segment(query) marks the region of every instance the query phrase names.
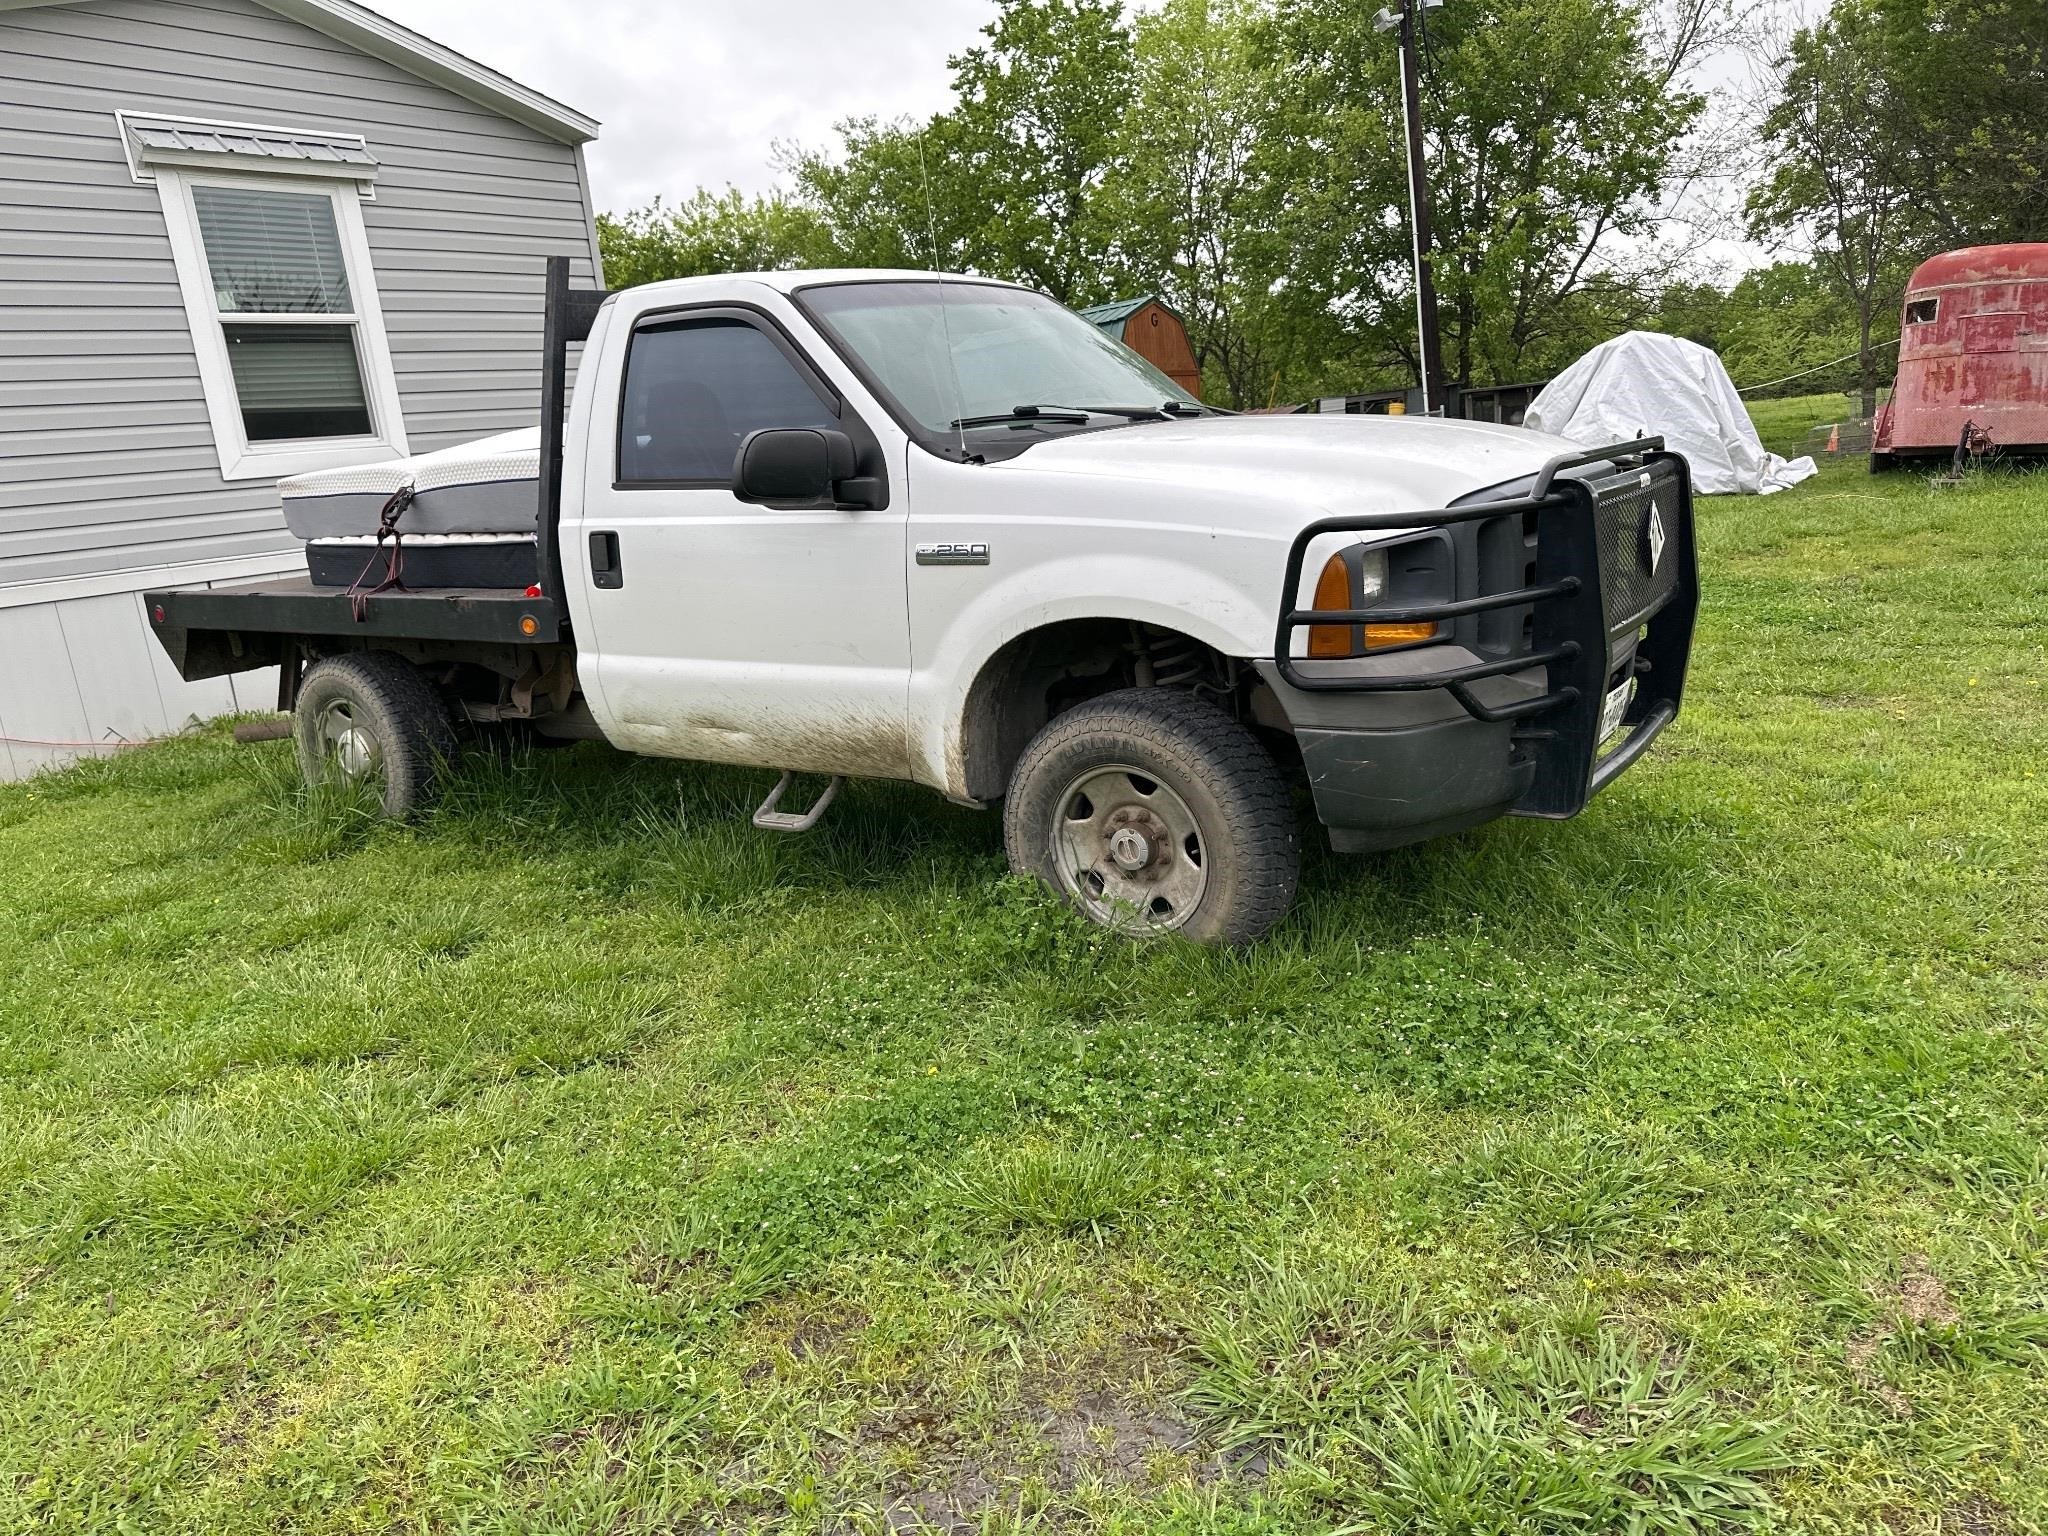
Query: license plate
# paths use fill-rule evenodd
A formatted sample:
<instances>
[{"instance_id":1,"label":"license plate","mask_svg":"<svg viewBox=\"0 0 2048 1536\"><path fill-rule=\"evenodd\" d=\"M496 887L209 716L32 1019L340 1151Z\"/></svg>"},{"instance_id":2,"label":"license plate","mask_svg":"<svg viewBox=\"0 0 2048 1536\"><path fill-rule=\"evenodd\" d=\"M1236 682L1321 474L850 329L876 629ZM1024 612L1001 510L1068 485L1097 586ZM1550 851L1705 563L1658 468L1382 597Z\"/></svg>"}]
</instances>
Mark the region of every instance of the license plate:
<instances>
[{"instance_id":1,"label":"license plate","mask_svg":"<svg viewBox=\"0 0 2048 1536\"><path fill-rule=\"evenodd\" d=\"M1597 741L1603 744L1620 729L1636 688L1636 680L1632 678L1608 693L1603 704Z\"/></svg>"}]
</instances>

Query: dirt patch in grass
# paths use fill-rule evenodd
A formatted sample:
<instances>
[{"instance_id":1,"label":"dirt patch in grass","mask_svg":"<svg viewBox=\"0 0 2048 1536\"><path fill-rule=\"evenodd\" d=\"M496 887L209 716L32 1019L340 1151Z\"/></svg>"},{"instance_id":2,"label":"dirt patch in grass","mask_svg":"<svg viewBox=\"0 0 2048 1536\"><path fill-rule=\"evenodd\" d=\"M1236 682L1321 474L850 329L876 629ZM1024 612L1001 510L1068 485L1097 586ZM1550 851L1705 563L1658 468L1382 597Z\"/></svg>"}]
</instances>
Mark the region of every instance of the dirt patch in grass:
<instances>
[{"instance_id":1,"label":"dirt patch in grass","mask_svg":"<svg viewBox=\"0 0 2048 1536\"><path fill-rule=\"evenodd\" d=\"M1874 1369L1875 1360L1891 1332L1890 1327L1881 1325L1871 1331L1853 1337L1848 1341L1845 1352L1851 1373L1860 1385L1878 1399L1898 1420L1910 1419L1914 1412L1914 1404L1908 1395L1883 1380Z\"/></svg>"},{"instance_id":2,"label":"dirt patch in grass","mask_svg":"<svg viewBox=\"0 0 2048 1536\"><path fill-rule=\"evenodd\" d=\"M854 1307L838 1305L810 1306L801 1309L775 1308L763 1319L767 1339L787 1352L793 1360L802 1363L824 1360L842 1360L851 1353L872 1321L867 1314Z\"/></svg>"},{"instance_id":3,"label":"dirt patch in grass","mask_svg":"<svg viewBox=\"0 0 2048 1536\"><path fill-rule=\"evenodd\" d=\"M890 1531L980 1531L990 1513L1018 1502L1036 1480L1054 1495L1065 1495L1088 1483L1147 1489L1178 1480L1206 1486L1227 1474L1222 1458L1202 1445L1194 1429L1176 1418L1106 1392L1087 1395L1065 1410L1049 1411L1033 1426L1020 1425L1010 1453L893 1480L884 1517ZM932 1426L918 1422L917 1432L928 1433ZM899 1420L892 1433L906 1428Z\"/></svg>"},{"instance_id":4,"label":"dirt patch in grass","mask_svg":"<svg viewBox=\"0 0 2048 1536\"><path fill-rule=\"evenodd\" d=\"M1050 1416L1040 1427L1041 1434L1055 1448L1059 1482L1068 1485L1089 1473L1134 1483L1148 1478L1148 1466L1161 1453L1189 1456L1200 1448L1196 1432L1177 1418L1134 1406L1105 1393L1085 1397L1071 1408Z\"/></svg>"},{"instance_id":5,"label":"dirt patch in grass","mask_svg":"<svg viewBox=\"0 0 2048 1536\"><path fill-rule=\"evenodd\" d=\"M925 1466L890 1477L883 1517L889 1531L951 1533L983 1530L989 1515L1047 1494L1059 1499L1089 1485L1151 1492L1173 1484L1207 1486L1226 1480L1249 1484L1264 1480L1264 1459L1232 1460L1211 1445L1187 1422L1154 1404L1130 1383L1097 1382L1078 1388L1071 1378L1043 1380L1027 1392L994 1450L970 1451L962 1429L926 1397L918 1396L870 1422L859 1438L874 1451L891 1445L910 1447L930 1458Z\"/></svg>"},{"instance_id":6,"label":"dirt patch in grass","mask_svg":"<svg viewBox=\"0 0 2048 1536\"><path fill-rule=\"evenodd\" d=\"M606 1482L613 1482L631 1467L624 1450L650 1419L646 1413L609 1413L585 1424L544 1436L536 1445L536 1458L526 1469L529 1476L596 1456L598 1474Z\"/></svg>"},{"instance_id":7,"label":"dirt patch in grass","mask_svg":"<svg viewBox=\"0 0 2048 1536\"><path fill-rule=\"evenodd\" d=\"M242 1399L226 1405L216 1415L210 1431L215 1446L223 1456L235 1456L252 1442L264 1438L283 1413L284 1394L274 1387L261 1389Z\"/></svg>"},{"instance_id":8,"label":"dirt patch in grass","mask_svg":"<svg viewBox=\"0 0 2048 1536\"><path fill-rule=\"evenodd\" d=\"M1915 1324L1953 1325L1960 1321L1960 1314L1945 1286L1924 1255L1907 1255L1902 1265L1902 1276L1898 1291L1899 1310L1905 1320Z\"/></svg>"},{"instance_id":9,"label":"dirt patch in grass","mask_svg":"<svg viewBox=\"0 0 2048 1536\"><path fill-rule=\"evenodd\" d=\"M1951 1326L1960 1321L1960 1313L1946 1287L1924 1254L1907 1254L1902 1261L1899 1283L1879 1298L1887 1311L1866 1329L1850 1337L1845 1344L1845 1360L1857 1383L1879 1400L1899 1420L1912 1418L1916 1408L1909 1395L1882 1379L1875 1365L1886 1343L1896 1334L1899 1324Z\"/></svg>"},{"instance_id":10,"label":"dirt patch in grass","mask_svg":"<svg viewBox=\"0 0 2048 1536\"><path fill-rule=\"evenodd\" d=\"M1941 1530L1944 1536L2006 1536L2016 1528L2009 1514L2002 1505L1984 1495L1972 1495L1947 1507L1941 1515Z\"/></svg>"},{"instance_id":11,"label":"dirt patch in grass","mask_svg":"<svg viewBox=\"0 0 2048 1536\"><path fill-rule=\"evenodd\" d=\"M856 1445L873 1449L898 1446L945 1451L958 1446L960 1435L949 1414L919 1386L905 1400L873 1416L861 1426L856 1436Z\"/></svg>"}]
</instances>

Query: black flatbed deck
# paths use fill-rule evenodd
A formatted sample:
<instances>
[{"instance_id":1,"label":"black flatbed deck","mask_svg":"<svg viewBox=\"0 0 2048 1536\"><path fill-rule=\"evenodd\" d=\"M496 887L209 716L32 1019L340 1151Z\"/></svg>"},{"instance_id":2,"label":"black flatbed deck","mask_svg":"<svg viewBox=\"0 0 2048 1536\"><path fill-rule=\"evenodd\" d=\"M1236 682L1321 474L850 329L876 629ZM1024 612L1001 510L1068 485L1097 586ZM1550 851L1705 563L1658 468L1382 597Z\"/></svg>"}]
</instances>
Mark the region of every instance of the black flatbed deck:
<instances>
[{"instance_id":1,"label":"black flatbed deck","mask_svg":"<svg viewBox=\"0 0 2048 1536\"><path fill-rule=\"evenodd\" d=\"M182 676L190 681L275 663L284 641L302 637L361 637L526 646L560 643L566 635L558 602L515 590L450 588L393 591L369 597L358 621L346 590L315 585L306 577L206 589L144 593L144 603L154 632Z\"/></svg>"}]
</instances>

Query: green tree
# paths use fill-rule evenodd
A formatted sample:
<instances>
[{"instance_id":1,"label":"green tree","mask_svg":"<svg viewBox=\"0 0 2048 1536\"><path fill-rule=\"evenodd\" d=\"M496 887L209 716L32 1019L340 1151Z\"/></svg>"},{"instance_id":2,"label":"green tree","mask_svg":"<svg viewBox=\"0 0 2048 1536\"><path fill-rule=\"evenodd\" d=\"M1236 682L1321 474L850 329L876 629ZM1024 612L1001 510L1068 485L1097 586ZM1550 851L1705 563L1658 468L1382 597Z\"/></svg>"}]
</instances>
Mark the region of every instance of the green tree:
<instances>
[{"instance_id":1,"label":"green tree","mask_svg":"<svg viewBox=\"0 0 2048 1536\"><path fill-rule=\"evenodd\" d=\"M711 273L772 270L833 264L838 253L823 218L811 207L781 195L749 198L730 188L720 195L701 188L679 206L665 206L659 198L647 207L618 216L599 214L598 233L607 284L619 289L646 282Z\"/></svg>"},{"instance_id":2,"label":"green tree","mask_svg":"<svg viewBox=\"0 0 2048 1536\"><path fill-rule=\"evenodd\" d=\"M1065 304L1086 304L1115 296L1121 269L1116 233L1099 214L1096 196L1120 152L1121 132L1133 94L1132 40L1118 0L1000 0L999 16L983 30L987 41L951 60L957 101L938 137L948 156L947 181L983 215L968 229L968 256L978 270L1027 281Z\"/></svg>"},{"instance_id":3,"label":"green tree","mask_svg":"<svg viewBox=\"0 0 2048 1536\"><path fill-rule=\"evenodd\" d=\"M1262 138L1269 130L1275 86L1270 59L1259 50L1250 23L1258 12L1254 0L1168 0L1158 11L1140 17L1134 31L1134 88L1120 131L1122 152L1105 175L1095 227L1110 229L1137 285L1157 291L1182 315L1209 394L1234 407L1270 403L1286 361L1287 339L1269 295L1278 270L1269 190L1254 165Z\"/></svg>"},{"instance_id":4,"label":"green tree","mask_svg":"<svg viewBox=\"0 0 2048 1536\"><path fill-rule=\"evenodd\" d=\"M1657 296L1655 304L1641 323L1664 333L1684 337L1716 351L1722 350L1731 318L1729 310L1732 295L1709 283L1681 281L1668 284Z\"/></svg>"},{"instance_id":5,"label":"green tree","mask_svg":"<svg viewBox=\"0 0 2048 1536\"><path fill-rule=\"evenodd\" d=\"M1780 261L1745 274L1724 300L1713 343L1738 386L1747 389L1786 380L1765 394L1802 394L1856 387L1857 361L1837 362L1857 349L1858 323L1855 309L1820 267L1804 261Z\"/></svg>"},{"instance_id":6,"label":"green tree","mask_svg":"<svg viewBox=\"0 0 2048 1536\"><path fill-rule=\"evenodd\" d=\"M1858 40L1878 57L1893 114L1877 126L1894 138L1918 207L1931 222L1944 246L2048 239L2048 7L2039 0L1870 0L1847 8L1862 14Z\"/></svg>"},{"instance_id":7,"label":"green tree","mask_svg":"<svg viewBox=\"0 0 2048 1536\"><path fill-rule=\"evenodd\" d=\"M926 124L886 123L872 117L850 119L838 125L840 143L836 151L796 150L784 158L799 197L817 214L846 265L955 271L975 265L969 247L977 211L948 147L953 125L944 114Z\"/></svg>"},{"instance_id":8,"label":"green tree","mask_svg":"<svg viewBox=\"0 0 2048 1536\"><path fill-rule=\"evenodd\" d=\"M1685 67L1713 37L1711 2L1683 4L1663 23L1629 0L1462 0L1425 14L1424 117L1438 244L1434 267L1450 382L1501 381L1557 365L1603 334L1599 322L1623 296L1639 304L1641 281L1618 266L1617 243L1650 232L1660 214L1659 196L1705 101L1681 83ZM1288 190L1283 225L1298 256L1285 284L1311 324L1319 311L1333 327L1331 354L1381 358L1416 376L1398 60L1392 40L1366 26L1356 0L1277 0L1273 33L1289 87L1283 129L1268 139L1268 175Z\"/></svg>"},{"instance_id":9,"label":"green tree","mask_svg":"<svg viewBox=\"0 0 2048 1536\"><path fill-rule=\"evenodd\" d=\"M1127 268L1115 232L1102 216L1099 193L1119 153L1119 136L1132 90L1131 38L1118 0L1000 0L998 17L982 29L985 42L951 59L955 104L923 124L856 119L840 124L837 149L797 151L785 160L800 197L817 212L848 261L862 265L895 265L964 270L1028 283L1071 305L1113 297Z\"/></svg>"},{"instance_id":10,"label":"green tree","mask_svg":"<svg viewBox=\"0 0 2048 1536\"><path fill-rule=\"evenodd\" d=\"M1797 31L1776 63L1773 99L1761 123L1768 156L1764 177L1749 195L1748 208L1752 231L1803 253L1854 313L1862 414L1874 413L1881 372L1889 372L1875 333L1891 326L1905 276L1927 240L1908 142L1908 125L1878 15L1861 0L1842 0L1820 24Z\"/></svg>"}]
</instances>

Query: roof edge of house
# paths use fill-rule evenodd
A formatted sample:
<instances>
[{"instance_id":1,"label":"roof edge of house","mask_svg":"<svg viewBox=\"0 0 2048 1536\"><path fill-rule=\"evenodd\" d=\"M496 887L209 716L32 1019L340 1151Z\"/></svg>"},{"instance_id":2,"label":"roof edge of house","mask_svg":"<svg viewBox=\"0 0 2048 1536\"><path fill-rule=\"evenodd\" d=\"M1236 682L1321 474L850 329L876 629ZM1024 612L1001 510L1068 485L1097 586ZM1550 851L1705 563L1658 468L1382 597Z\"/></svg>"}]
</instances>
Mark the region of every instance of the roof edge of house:
<instances>
[{"instance_id":1,"label":"roof edge of house","mask_svg":"<svg viewBox=\"0 0 2048 1536\"><path fill-rule=\"evenodd\" d=\"M351 0L252 0L259 5L454 92L566 144L581 145L598 137L599 121ZM0 0L0 13L60 4L65 0Z\"/></svg>"}]
</instances>

